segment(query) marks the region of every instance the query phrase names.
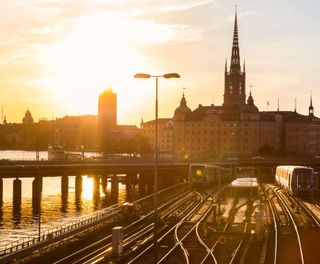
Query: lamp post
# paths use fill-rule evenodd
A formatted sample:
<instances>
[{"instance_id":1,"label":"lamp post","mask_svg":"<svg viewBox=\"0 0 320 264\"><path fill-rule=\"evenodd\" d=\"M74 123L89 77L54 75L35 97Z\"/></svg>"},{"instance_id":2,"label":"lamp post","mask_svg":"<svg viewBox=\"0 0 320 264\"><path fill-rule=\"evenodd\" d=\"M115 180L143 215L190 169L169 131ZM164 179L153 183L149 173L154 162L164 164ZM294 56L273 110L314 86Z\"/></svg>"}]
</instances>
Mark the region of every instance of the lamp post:
<instances>
[{"instance_id":1,"label":"lamp post","mask_svg":"<svg viewBox=\"0 0 320 264\"><path fill-rule=\"evenodd\" d=\"M42 175L41 170L39 166L37 166L38 173L37 177L38 175L38 188L40 188L40 190L39 205L38 203L39 208L38 225L38 240L40 243L41 235L41 201L42 185Z\"/></svg>"},{"instance_id":2,"label":"lamp post","mask_svg":"<svg viewBox=\"0 0 320 264\"><path fill-rule=\"evenodd\" d=\"M39 139L40 133L39 134L40 126L40 122L43 121L47 120L47 118L39 118L38 120L36 132L36 138L37 136L36 141L36 161L39 161L40 159L40 154L39 156L40 148L40 137Z\"/></svg>"},{"instance_id":3,"label":"lamp post","mask_svg":"<svg viewBox=\"0 0 320 264\"><path fill-rule=\"evenodd\" d=\"M157 219L158 211L157 213L158 205L158 153L159 155L158 146L158 79L160 78L164 78L168 79L173 78L180 78L180 75L177 73L169 73L161 75L153 75L142 73L138 73L134 75L134 78L141 78L145 79L154 78L156 79L156 88L155 109L155 138L154 159L154 163L155 161L154 168L154 253L155 251L154 257L154 261L156 264L157 260Z\"/></svg>"}]
</instances>

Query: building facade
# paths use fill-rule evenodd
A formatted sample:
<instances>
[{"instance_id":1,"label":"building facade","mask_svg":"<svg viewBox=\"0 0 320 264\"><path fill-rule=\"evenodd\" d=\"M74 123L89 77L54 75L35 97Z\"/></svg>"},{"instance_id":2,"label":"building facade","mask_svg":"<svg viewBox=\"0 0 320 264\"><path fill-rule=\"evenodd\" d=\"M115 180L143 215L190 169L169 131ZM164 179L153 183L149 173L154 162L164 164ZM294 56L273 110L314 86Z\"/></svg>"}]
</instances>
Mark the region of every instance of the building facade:
<instances>
[{"instance_id":1,"label":"building facade","mask_svg":"<svg viewBox=\"0 0 320 264\"><path fill-rule=\"evenodd\" d=\"M183 93L180 104L175 110L173 118L159 120L159 146L160 156L170 157L176 160L188 159L193 160L206 160L233 157L250 157L258 155L273 154L314 156L320 154L320 119L314 116L312 103L310 99L309 115L305 116L293 111L284 111L260 112L254 101L251 91L246 98L246 76L245 63L241 68L237 17L235 13L233 41L230 64L229 69L226 60L225 67L224 99L222 106L211 105L207 106L199 105L193 112L187 105L186 99ZM141 125L142 131L152 148L154 147L154 121L150 121Z\"/></svg>"},{"instance_id":2,"label":"building facade","mask_svg":"<svg viewBox=\"0 0 320 264\"><path fill-rule=\"evenodd\" d=\"M117 96L114 92L113 94L112 88L105 90L104 92L99 95L98 104L98 117L99 127L103 130L110 130L116 127L117 123Z\"/></svg>"}]
</instances>

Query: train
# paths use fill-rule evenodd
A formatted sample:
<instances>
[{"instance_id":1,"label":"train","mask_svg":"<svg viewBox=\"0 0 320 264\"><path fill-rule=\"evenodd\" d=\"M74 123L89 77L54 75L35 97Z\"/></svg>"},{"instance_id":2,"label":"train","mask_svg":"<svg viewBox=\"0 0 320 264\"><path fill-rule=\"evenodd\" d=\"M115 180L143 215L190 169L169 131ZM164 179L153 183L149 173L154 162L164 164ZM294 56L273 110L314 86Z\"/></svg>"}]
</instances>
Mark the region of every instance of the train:
<instances>
[{"instance_id":1,"label":"train","mask_svg":"<svg viewBox=\"0 0 320 264\"><path fill-rule=\"evenodd\" d=\"M224 168L220 166L208 164L190 164L189 168L188 177L188 181L191 186L203 186L218 185L227 182L229 179L230 181L231 173L230 169Z\"/></svg>"},{"instance_id":2,"label":"train","mask_svg":"<svg viewBox=\"0 0 320 264\"><path fill-rule=\"evenodd\" d=\"M230 186L231 188L234 192L236 196L245 196L254 197L258 195L258 182L257 178L251 177L239 177L241 178L237 178L231 182Z\"/></svg>"},{"instance_id":3,"label":"train","mask_svg":"<svg viewBox=\"0 0 320 264\"><path fill-rule=\"evenodd\" d=\"M314 173L313 168L305 166L299 166L287 165L285 166L277 166L275 174L275 179L277 184L285 188L290 193L294 195L307 194L313 190L314 182Z\"/></svg>"}]
</instances>

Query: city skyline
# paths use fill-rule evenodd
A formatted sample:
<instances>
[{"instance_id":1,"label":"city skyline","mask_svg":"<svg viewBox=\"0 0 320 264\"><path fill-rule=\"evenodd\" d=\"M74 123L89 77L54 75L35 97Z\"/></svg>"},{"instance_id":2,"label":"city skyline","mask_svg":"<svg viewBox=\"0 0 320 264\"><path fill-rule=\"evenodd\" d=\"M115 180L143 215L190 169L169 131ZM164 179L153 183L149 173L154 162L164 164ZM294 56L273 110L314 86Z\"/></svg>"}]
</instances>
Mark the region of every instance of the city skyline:
<instances>
[{"instance_id":1,"label":"city skyline","mask_svg":"<svg viewBox=\"0 0 320 264\"><path fill-rule=\"evenodd\" d=\"M209 105L214 102L217 106L222 103L224 84L223 75L225 58L230 64L230 56L234 10L234 1L208 1L166 1L161 4L151 1L140 1L138 5L128 1L119 4L114 1L103 2L98 1L72 3L68 1L31 1L27 3L20 1L6 1L0 10L3 17L0 40L0 51L2 55L0 91L2 95L0 101L9 122L19 122L28 108L36 121L41 117L46 117L83 114L97 114L97 102L98 94L111 85L118 95L118 115L119 123L139 123L142 113L146 121L154 118L154 84L152 80L141 82L132 78L135 72L157 73L178 72L182 80L160 81L160 117L172 117L174 109L179 105L183 87L187 88L185 92L188 104L193 110L198 104ZM246 60L247 76L247 97L251 85L256 104L261 111L265 111L269 100L269 110L277 110L278 96L280 100L280 110L293 110L295 98L297 98L297 111L307 115L311 89L316 116L318 113L320 93L314 84L320 83L317 74L317 63L320 58L316 48L320 42L318 31L319 24L317 20L318 4L313 3L308 5L297 1L265 2L257 1L237 1L241 40L241 61Z\"/></svg>"}]
</instances>

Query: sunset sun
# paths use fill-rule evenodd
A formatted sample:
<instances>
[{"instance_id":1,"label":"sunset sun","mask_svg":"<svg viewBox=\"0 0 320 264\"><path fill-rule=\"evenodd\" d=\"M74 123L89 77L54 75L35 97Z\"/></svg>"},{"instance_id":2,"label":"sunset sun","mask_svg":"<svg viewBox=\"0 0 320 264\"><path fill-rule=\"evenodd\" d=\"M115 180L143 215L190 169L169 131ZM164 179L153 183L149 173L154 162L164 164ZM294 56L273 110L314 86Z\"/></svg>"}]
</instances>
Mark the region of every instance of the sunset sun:
<instances>
[{"instance_id":1,"label":"sunset sun","mask_svg":"<svg viewBox=\"0 0 320 264\"><path fill-rule=\"evenodd\" d=\"M132 74L139 55L134 46L117 33L115 29L101 25L91 30L80 27L60 41L48 47L46 54L48 66L52 73L44 80L51 90L54 95L71 109L80 113L94 113L96 110L96 104L97 96L102 90L111 86L118 88L123 87L132 82Z\"/></svg>"}]
</instances>

